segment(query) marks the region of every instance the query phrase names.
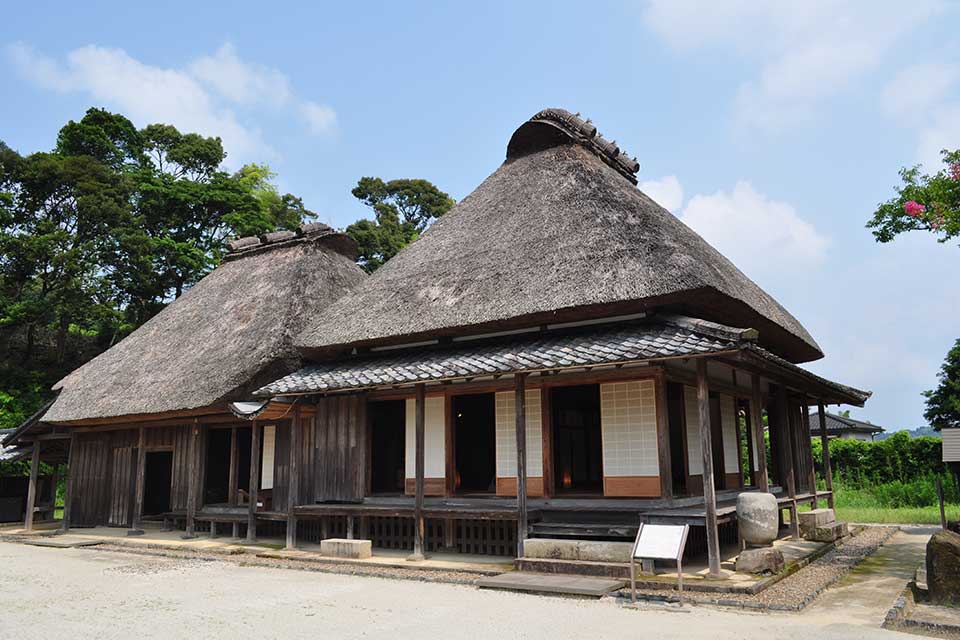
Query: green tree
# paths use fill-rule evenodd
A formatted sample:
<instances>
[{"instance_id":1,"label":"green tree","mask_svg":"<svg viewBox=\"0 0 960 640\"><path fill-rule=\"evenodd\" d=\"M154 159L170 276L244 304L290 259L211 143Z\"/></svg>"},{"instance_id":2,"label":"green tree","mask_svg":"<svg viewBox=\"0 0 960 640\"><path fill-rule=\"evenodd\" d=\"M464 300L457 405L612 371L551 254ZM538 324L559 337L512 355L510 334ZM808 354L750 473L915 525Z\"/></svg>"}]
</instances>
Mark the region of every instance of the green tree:
<instances>
[{"instance_id":1,"label":"green tree","mask_svg":"<svg viewBox=\"0 0 960 640\"><path fill-rule=\"evenodd\" d=\"M939 383L936 389L925 391L926 405L924 416L928 423L937 430L947 427L960 428L960 339L958 339L948 353L938 375Z\"/></svg>"},{"instance_id":2,"label":"green tree","mask_svg":"<svg viewBox=\"0 0 960 640\"><path fill-rule=\"evenodd\" d=\"M872 218L867 224L878 242L890 242L901 233L917 230L927 231L935 234L941 243L960 236L960 150L954 151L943 150L942 154L945 167L933 175L922 174L919 166L901 169L900 174L903 183L895 188L897 196L879 205Z\"/></svg>"},{"instance_id":3,"label":"green tree","mask_svg":"<svg viewBox=\"0 0 960 640\"><path fill-rule=\"evenodd\" d=\"M431 222L451 209L456 202L430 182L422 179L398 179L387 182L375 177L362 177L352 191L353 195L366 205L373 209L375 219L362 219L348 226L345 231L357 242L359 250L358 263L368 272L373 272L423 232Z\"/></svg>"}]
</instances>

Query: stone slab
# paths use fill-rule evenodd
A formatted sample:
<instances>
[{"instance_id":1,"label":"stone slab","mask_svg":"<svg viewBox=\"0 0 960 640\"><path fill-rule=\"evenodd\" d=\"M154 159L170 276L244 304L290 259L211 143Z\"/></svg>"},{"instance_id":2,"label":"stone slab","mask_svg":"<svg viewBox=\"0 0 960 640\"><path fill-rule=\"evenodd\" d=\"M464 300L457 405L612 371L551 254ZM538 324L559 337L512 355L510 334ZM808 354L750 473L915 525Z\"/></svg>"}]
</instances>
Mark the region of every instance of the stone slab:
<instances>
[{"instance_id":1,"label":"stone slab","mask_svg":"<svg viewBox=\"0 0 960 640\"><path fill-rule=\"evenodd\" d=\"M546 538L529 538L524 543L524 554L525 558L539 559L599 562L629 563L630 555L632 548L632 542L620 542L585 540L577 540Z\"/></svg>"},{"instance_id":2,"label":"stone slab","mask_svg":"<svg viewBox=\"0 0 960 640\"><path fill-rule=\"evenodd\" d=\"M804 535L807 539L819 542L832 542L844 536L848 535L848 525L844 522L833 522L826 525L817 527L811 531L809 531Z\"/></svg>"},{"instance_id":3,"label":"stone slab","mask_svg":"<svg viewBox=\"0 0 960 640\"><path fill-rule=\"evenodd\" d=\"M330 538L321 541L320 546L320 551L322 555L332 557L354 559L364 559L372 557L372 544L371 540L346 539Z\"/></svg>"},{"instance_id":4,"label":"stone slab","mask_svg":"<svg viewBox=\"0 0 960 640\"><path fill-rule=\"evenodd\" d=\"M54 548L73 548L95 546L100 545L102 541L92 540L73 540L51 539L29 539L23 541L25 544L34 546Z\"/></svg>"},{"instance_id":5,"label":"stone slab","mask_svg":"<svg viewBox=\"0 0 960 640\"><path fill-rule=\"evenodd\" d=\"M835 521L835 515L833 509L822 508L799 513L798 516L800 529L804 534L820 527L825 527Z\"/></svg>"},{"instance_id":6,"label":"stone slab","mask_svg":"<svg viewBox=\"0 0 960 640\"><path fill-rule=\"evenodd\" d=\"M516 591L523 592L581 596L599 598L608 593L623 588L627 581L615 579L564 574L545 574L521 572L511 572L480 579L477 583L479 588Z\"/></svg>"}]
</instances>

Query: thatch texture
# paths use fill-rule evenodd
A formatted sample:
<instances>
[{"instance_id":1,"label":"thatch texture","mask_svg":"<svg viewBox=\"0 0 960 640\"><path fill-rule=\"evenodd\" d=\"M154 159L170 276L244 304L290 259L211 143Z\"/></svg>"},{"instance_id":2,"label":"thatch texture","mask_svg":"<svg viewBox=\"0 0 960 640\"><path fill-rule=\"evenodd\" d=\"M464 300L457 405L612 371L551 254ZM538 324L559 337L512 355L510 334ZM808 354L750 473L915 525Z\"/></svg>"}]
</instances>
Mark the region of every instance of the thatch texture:
<instances>
[{"instance_id":1,"label":"thatch texture","mask_svg":"<svg viewBox=\"0 0 960 640\"><path fill-rule=\"evenodd\" d=\"M354 264L355 246L348 238L325 227L305 226L299 234L287 233L259 240L245 239L232 243L233 255L175 302L115 346L65 377L57 386L62 391L42 420L46 422L63 422L194 409L249 397L247 393L298 368L302 364L291 340L313 316L356 287L366 275Z\"/></svg>"},{"instance_id":2,"label":"thatch texture","mask_svg":"<svg viewBox=\"0 0 960 640\"><path fill-rule=\"evenodd\" d=\"M613 144L599 137L589 125L559 110L547 110L519 128L510 143L506 162L418 239L380 269L355 292L316 318L296 342L315 357L337 348L422 339L654 310L663 310L759 330L759 344L795 363L823 357L818 345L795 318L699 236L635 187L631 178L637 166ZM761 251L763 238L755 239Z\"/></svg>"}]
</instances>

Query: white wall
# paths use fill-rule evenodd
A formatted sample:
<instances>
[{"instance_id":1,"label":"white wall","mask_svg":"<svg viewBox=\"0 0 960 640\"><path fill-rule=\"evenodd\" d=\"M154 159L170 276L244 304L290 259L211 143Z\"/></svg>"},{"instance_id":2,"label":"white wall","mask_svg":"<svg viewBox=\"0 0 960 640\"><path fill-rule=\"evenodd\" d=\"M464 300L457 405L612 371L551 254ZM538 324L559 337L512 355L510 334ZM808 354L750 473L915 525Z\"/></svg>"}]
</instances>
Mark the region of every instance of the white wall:
<instances>
[{"instance_id":1,"label":"white wall","mask_svg":"<svg viewBox=\"0 0 960 640\"><path fill-rule=\"evenodd\" d=\"M722 442L711 442L713 447L723 446L724 456L724 473L739 473L739 445L737 439L737 434L735 404L732 396L726 395L719 395L722 432ZM684 386L685 417L687 440L688 462L688 475L702 475L703 462L699 426L699 411L696 387ZM713 473L718 474L719 470L715 469Z\"/></svg>"},{"instance_id":2,"label":"white wall","mask_svg":"<svg viewBox=\"0 0 960 640\"><path fill-rule=\"evenodd\" d=\"M275 450L276 428L274 425L264 425L262 432L262 459L260 489L272 489L274 485Z\"/></svg>"},{"instance_id":3,"label":"white wall","mask_svg":"<svg viewBox=\"0 0 960 640\"><path fill-rule=\"evenodd\" d=\"M600 384L603 463L604 476L659 476L655 384L653 380L634 381Z\"/></svg>"},{"instance_id":4,"label":"white wall","mask_svg":"<svg viewBox=\"0 0 960 640\"><path fill-rule=\"evenodd\" d=\"M424 478L442 478L446 477L445 468L445 437L444 398L440 396L425 397L425 434ZM416 402L414 398L406 399L406 410L405 433L406 438L405 459L405 477L413 480L416 476L416 427Z\"/></svg>"},{"instance_id":5,"label":"white wall","mask_svg":"<svg viewBox=\"0 0 960 640\"><path fill-rule=\"evenodd\" d=\"M737 419L735 402L733 396L721 395L719 398L723 439L724 465L726 474L732 474L739 473L739 444L737 436Z\"/></svg>"},{"instance_id":6,"label":"white wall","mask_svg":"<svg viewBox=\"0 0 960 640\"><path fill-rule=\"evenodd\" d=\"M517 469L515 391L495 393L496 477L501 478L515 478ZM541 389L527 389L525 393L526 451L527 455L526 464L527 478L543 476L541 394Z\"/></svg>"},{"instance_id":7,"label":"white wall","mask_svg":"<svg viewBox=\"0 0 960 640\"><path fill-rule=\"evenodd\" d=\"M688 475L702 475L703 469L701 442L699 428L699 414L697 392L694 387L684 386L684 410L687 441L688 463Z\"/></svg>"}]
</instances>

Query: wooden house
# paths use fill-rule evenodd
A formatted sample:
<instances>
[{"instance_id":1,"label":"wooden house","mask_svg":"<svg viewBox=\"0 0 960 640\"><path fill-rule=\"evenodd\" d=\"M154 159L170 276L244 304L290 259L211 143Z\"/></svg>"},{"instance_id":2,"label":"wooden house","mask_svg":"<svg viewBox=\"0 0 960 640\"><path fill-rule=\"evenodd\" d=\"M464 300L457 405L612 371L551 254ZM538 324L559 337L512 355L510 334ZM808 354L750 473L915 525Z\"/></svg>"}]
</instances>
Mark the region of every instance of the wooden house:
<instances>
[{"instance_id":1,"label":"wooden house","mask_svg":"<svg viewBox=\"0 0 960 640\"><path fill-rule=\"evenodd\" d=\"M248 538L268 518L284 524L288 544L334 536L361 536L381 547L411 549L415 558L436 549L521 556L527 536L630 538L639 521L691 523L717 574L720 537L737 535L732 501L740 490L773 490L787 509L833 496L817 491L806 416L810 405L863 404L870 394L820 377L798 366L824 355L801 323L687 226L636 188L638 164L588 122L561 109L545 109L520 126L508 143L505 162L467 197L368 279L352 278L336 301L304 299L305 286L271 292L277 313L294 308L304 320L293 341L306 366L277 375L254 390L246 373L232 379L252 392L239 410L253 420L249 444L216 449L247 459L249 510L243 514L233 501L235 465L229 463L228 509L218 512L246 526ZM222 377L200 357L187 367L167 362L180 350L215 352L218 363L247 350L225 346L223 336L192 337L199 324L176 305L164 312L172 325L162 341L125 342L67 378L45 421L75 438L70 462L114 457L96 468L100 482L89 481L85 466L71 472L72 518L89 523L139 519L149 499L139 475L131 475L133 455L175 430L194 452L187 464L174 465L172 512L184 515L189 531L197 519L213 518L222 495L209 496L199 491L215 464L210 448L218 418L172 416L162 425L155 412L182 408L184 402L163 404L165 394L190 394ZM154 370L182 373L181 385L167 377L156 394L148 390ZM131 425L131 394L141 395L149 421ZM772 469L762 451L764 414L769 422ZM116 500L129 504L133 515L105 506ZM257 507L263 488L270 487L271 503ZM202 397L205 408L224 396L212 392ZM251 327L246 348L263 336ZM237 286L232 295L245 299L252 293Z\"/></svg>"}]
</instances>

